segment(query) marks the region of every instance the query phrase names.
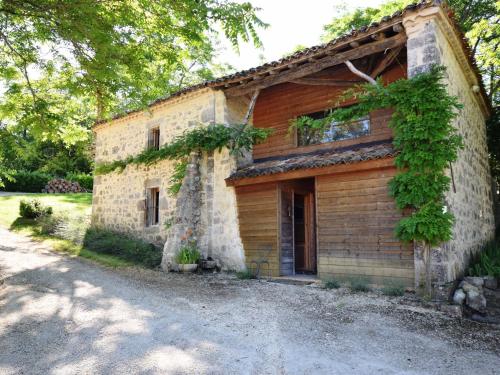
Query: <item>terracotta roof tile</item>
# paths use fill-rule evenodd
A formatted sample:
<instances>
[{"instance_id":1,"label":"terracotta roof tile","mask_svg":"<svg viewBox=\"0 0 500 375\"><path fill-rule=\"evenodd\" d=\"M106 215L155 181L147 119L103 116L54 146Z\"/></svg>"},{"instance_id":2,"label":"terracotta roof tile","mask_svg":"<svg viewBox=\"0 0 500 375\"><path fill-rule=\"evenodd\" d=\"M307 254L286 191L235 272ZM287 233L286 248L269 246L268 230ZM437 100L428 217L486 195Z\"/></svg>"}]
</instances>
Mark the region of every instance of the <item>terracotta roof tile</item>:
<instances>
[{"instance_id":1,"label":"terracotta roof tile","mask_svg":"<svg viewBox=\"0 0 500 375\"><path fill-rule=\"evenodd\" d=\"M354 147L324 151L308 154L296 155L288 157L283 157L261 161L257 161L234 172L227 180L236 180L244 178L249 178L286 172L303 169L317 168L340 164L349 164L363 161L379 159L394 156L396 152L389 140L382 143L361 144Z\"/></svg>"}]
</instances>

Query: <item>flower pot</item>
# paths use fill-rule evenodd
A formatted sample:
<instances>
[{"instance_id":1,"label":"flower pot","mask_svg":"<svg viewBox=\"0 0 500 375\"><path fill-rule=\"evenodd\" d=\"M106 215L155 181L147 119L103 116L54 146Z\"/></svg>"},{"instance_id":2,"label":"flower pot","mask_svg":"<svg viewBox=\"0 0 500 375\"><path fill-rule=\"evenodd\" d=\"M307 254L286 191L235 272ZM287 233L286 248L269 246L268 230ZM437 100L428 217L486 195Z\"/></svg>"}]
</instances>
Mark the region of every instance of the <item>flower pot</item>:
<instances>
[{"instance_id":1,"label":"flower pot","mask_svg":"<svg viewBox=\"0 0 500 375\"><path fill-rule=\"evenodd\" d=\"M195 272L198 266L197 264L179 264L179 271L182 272L186 273L191 272Z\"/></svg>"}]
</instances>

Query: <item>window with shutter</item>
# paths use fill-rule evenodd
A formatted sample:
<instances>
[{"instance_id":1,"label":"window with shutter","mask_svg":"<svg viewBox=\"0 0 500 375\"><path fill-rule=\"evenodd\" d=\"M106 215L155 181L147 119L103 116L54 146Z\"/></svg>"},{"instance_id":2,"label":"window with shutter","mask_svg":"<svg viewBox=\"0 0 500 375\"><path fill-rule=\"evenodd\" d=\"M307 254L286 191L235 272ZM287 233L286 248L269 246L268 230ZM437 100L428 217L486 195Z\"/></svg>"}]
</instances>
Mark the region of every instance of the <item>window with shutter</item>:
<instances>
[{"instance_id":1,"label":"window with shutter","mask_svg":"<svg viewBox=\"0 0 500 375\"><path fill-rule=\"evenodd\" d=\"M157 225L159 222L159 188L151 188L146 190L146 219L145 221L147 226Z\"/></svg>"},{"instance_id":2,"label":"window with shutter","mask_svg":"<svg viewBox=\"0 0 500 375\"><path fill-rule=\"evenodd\" d=\"M160 131L159 127L150 130L148 134L148 149L153 149L158 150L160 147Z\"/></svg>"}]
</instances>

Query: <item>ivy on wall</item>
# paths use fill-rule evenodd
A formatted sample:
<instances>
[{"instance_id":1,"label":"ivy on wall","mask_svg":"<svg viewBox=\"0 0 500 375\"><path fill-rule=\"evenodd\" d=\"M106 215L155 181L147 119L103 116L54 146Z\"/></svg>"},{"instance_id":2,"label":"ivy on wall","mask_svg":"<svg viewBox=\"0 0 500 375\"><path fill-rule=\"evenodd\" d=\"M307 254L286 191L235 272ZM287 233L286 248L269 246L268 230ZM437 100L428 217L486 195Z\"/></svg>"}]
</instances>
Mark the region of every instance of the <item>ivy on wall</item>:
<instances>
[{"instance_id":1,"label":"ivy on wall","mask_svg":"<svg viewBox=\"0 0 500 375\"><path fill-rule=\"evenodd\" d=\"M253 145L264 141L271 132L269 129L255 128L246 124L234 125L214 124L185 131L182 135L178 136L170 143L164 145L158 149L147 149L137 155L107 163L97 163L94 173L98 175L110 173L114 171L121 172L125 169L127 165L144 165L148 166L156 163L162 160L175 160L174 172L170 179L169 193L173 195L177 194L181 187L186 172L187 162L187 157L193 152L202 151L209 152L217 150L221 150L226 147L234 154L242 153L244 151L249 151Z\"/></svg>"},{"instance_id":2,"label":"ivy on wall","mask_svg":"<svg viewBox=\"0 0 500 375\"><path fill-rule=\"evenodd\" d=\"M357 103L351 106L332 110L324 119L318 120L301 117L291 123L291 127L300 130L307 127L317 130L327 129L333 121L348 123L353 120L367 115L374 110L392 107L394 111L389 124L394 133L393 144L398 153L394 160L399 173L390 181L390 191L399 209L411 209L411 214L401 219L396 227L396 234L399 239L405 242L415 241L423 244L426 252L430 253L430 247L451 239L454 217L444 206L444 196L450 185L450 178L446 174L446 170L457 158L458 151L462 146L462 140L451 123L461 106L455 97L449 95L443 82L445 68L435 65L430 71L416 76L410 79L402 79L384 86L380 80L375 84L364 84L349 90L342 96L341 100L356 98ZM429 268L427 277L430 278L430 255L427 253L426 268ZM429 278L425 284L431 284ZM431 285L427 285L428 292Z\"/></svg>"}]
</instances>

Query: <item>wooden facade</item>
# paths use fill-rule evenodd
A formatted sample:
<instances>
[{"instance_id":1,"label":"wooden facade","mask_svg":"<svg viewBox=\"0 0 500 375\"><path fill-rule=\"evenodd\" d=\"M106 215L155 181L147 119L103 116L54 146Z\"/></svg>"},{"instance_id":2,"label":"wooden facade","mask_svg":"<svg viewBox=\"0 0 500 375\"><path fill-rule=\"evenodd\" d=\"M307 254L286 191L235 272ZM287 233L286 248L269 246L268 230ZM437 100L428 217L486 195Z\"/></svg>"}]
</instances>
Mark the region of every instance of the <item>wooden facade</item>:
<instances>
[{"instance_id":1,"label":"wooden facade","mask_svg":"<svg viewBox=\"0 0 500 375\"><path fill-rule=\"evenodd\" d=\"M388 182L396 173L395 167L335 175L317 176L316 181L317 228L318 238L318 269L320 277L359 275L366 276L375 282L383 283L389 279L396 279L406 286L413 286L414 279L413 260L413 249L411 245L403 244L394 237L394 228L403 215L396 207L394 200L389 196Z\"/></svg>"},{"instance_id":2,"label":"wooden facade","mask_svg":"<svg viewBox=\"0 0 500 375\"><path fill-rule=\"evenodd\" d=\"M249 186L237 187L236 190L240 231L240 235L245 251L245 255L247 267L254 267L251 262L264 258L268 260L272 275L280 275L280 263L278 242L279 236L279 223L278 214L279 204L277 183Z\"/></svg>"},{"instance_id":3,"label":"wooden facade","mask_svg":"<svg viewBox=\"0 0 500 375\"><path fill-rule=\"evenodd\" d=\"M264 143L256 145L253 152L254 159L259 159L315 151L313 150L343 147L359 143L375 141L392 138L392 131L386 126L392 111L388 110L375 111L371 115L371 131L368 136L336 142L304 147L297 147L296 134L289 134L290 120L299 116L324 110L335 107L339 96L345 91L346 87L306 85L291 83L286 83L265 89L260 94L256 104L253 116L253 123L255 127L272 128L273 132ZM344 80L357 80L355 76L344 68L336 68L321 73L320 77L334 77ZM396 66L384 75L385 82L391 82L399 78L405 77L405 71L404 66ZM350 103L341 103L345 105Z\"/></svg>"},{"instance_id":4,"label":"wooden facade","mask_svg":"<svg viewBox=\"0 0 500 375\"><path fill-rule=\"evenodd\" d=\"M414 284L413 246L403 244L395 238L394 229L402 215L389 195L388 182L396 172L392 156L385 156L380 159L357 161L349 164L323 165L280 172L280 171L228 181L236 190L240 231L248 267L255 268L254 260L268 259L273 276L286 276L303 273L316 275L321 278L361 276L369 278L373 283L383 284L390 280L409 286ZM261 90L253 111L253 126L271 129L275 130L265 142L254 147L253 156L254 163L267 163L331 151L348 152L367 145L391 144L392 132L388 125L392 112L389 108L370 112L370 128L368 133L355 138L299 147L296 134L290 132L290 121L300 116L354 103L338 101L342 93L360 79L341 64L312 74L303 79L272 85ZM406 64L403 58L388 66L381 77L386 84L406 77ZM381 56L357 62L366 70L373 70ZM328 80L339 84L322 84Z\"/></svg>"}]
</instances>

